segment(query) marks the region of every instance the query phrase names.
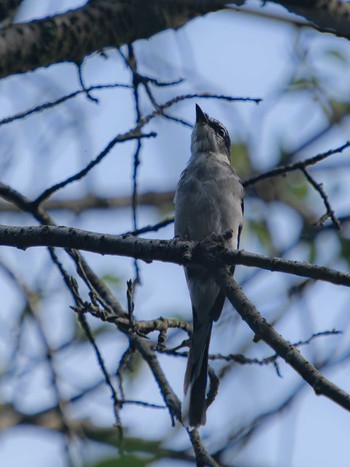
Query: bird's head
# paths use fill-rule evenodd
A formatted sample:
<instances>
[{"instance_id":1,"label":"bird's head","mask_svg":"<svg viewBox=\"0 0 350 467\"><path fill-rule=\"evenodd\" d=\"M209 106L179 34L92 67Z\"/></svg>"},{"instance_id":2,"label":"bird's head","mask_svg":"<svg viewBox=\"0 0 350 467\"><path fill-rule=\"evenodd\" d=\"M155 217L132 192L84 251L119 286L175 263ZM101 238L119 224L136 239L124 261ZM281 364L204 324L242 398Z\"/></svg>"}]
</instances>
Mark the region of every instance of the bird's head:
<instances>
[{"instance_id":1,"label":"bird's head","mask_svg":"<svg viewBox=\"0 0 350 467\"><path fill-rule=\"evenodd\" d=\"M227 130L222 123L215 119L210 117L196 104L196 122L192 132L191 143L191 149L192 155L200 153L209 152L225 154L230 162L230 138Z\"/></svg>"}]
</instances>

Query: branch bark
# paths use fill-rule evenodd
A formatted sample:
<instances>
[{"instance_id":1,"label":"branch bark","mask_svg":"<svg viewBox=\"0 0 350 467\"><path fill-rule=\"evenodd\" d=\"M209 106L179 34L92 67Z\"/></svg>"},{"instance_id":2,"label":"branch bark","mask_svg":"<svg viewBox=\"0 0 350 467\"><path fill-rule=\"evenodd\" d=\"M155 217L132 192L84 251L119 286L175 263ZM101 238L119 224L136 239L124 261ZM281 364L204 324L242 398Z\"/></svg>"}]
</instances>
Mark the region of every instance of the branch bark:
<instances>
[{"instance_id":1,"label":"branch bark","mask_svg":"<svg viewBox=\"0 0 350 467\"><path fill-rule=\"evenodd\" d=\"M122 0L91 0L85 6L60 15L20 24L15 24L1 30L0 39L0 78L17 73L22 73L62 62L70 62L81 64L86 56L109 47L119 47L125 44L129 44L139 39L145 39L167 29L178 29L197 16L224 9L229 2L241 6L246 0L227 1L227 0L131 0L127 2ZM302 16L321 28L346 38L350 38L350 4L337 0L268 0L272 3L280 4L291 12ZM4 4L17 5L17 0L3 0Z\"/></svg>"},{"instance_id":2,"label":"branch bark","mask_svg":"<svg viewBox=\"0 0 350 467\"><path fill-rule=\"evenodd\" d=\"M16 247L22 249L41 246L50 247L59 247L87 251L102 254L125 256L150 262L155 260L184 265L192 261L210 267L238 264L252 267L256 267L272 271L277 271L329 282L335 284L350 287L350 274L329 268L308 263L289 260L273 257L267 257L242 250L226 250L221 241L208 240L203 242L182 241L177 239L169 240L162 240L137 238L131 235L116 236L91 232L70 227L44 226L36 226L16 227L1 225L0 230L0 245Z\"/></svg>"},{"instance_id":3,"label":"branch bark","mask_svg":"<svg viewBox=\"0 0 350 467\"><path fill-rule=\"evenodd\" d=\"M267 0L272 3L276 3L282 5L289 11L303 17L317 26L327 31L332 32L339 36L350 38L350 3L339 0Z\"/></svg>"},{"instance_id":4,"label":"branch bark","mask_svg":"<svg viewBox=\"0 0 350 467\"><path fill-rule=\"evenodd\" d=\"M81 64L85 56L108 47L119 47L125 44L133 42L138 39L146 39L163 30L179 28L195 17L223 8L228 1L218 0L131 0L126 2L122 0L91 0L87 5L63 14L27 23L18 24L2 29L0 37L0 78L16 73L22 73L61 62L72 62Z\"/></svg>"},{"instance_id":5,"label":"branch bark","mask_svg":"<svg viewBox=\"0 0 350 467\"><path fill-rule=\"evenodd\" d=\"M13 15L20 5L22 1L23 0L0 0L0 21L2 21L6 20Z\"/></svg>"},{"instance_id":6,"label":"branch bark","mask_svg":"<svg viewBox=\"0 0 350 467\"><path fill-rule=\"evenodd\" d=\"M322 395L330 399L350 412L350 395L323 376L311 363L306 360L296 348L279 334L275 330L260 314L253 304L244 294L234 278L226 270L220 270L217 274L217 281L223 288L228 299L235 308L242 318L256 334L260 337L271 347L291 366L292 366L313 389L316 395Z\"/></svg>"},{"instance_id":7,"label":"branch bark","mask_svg":"<svg viewBox=\"0 0 350 467\"><path fill-rule=\"evenodd\" d=\"M162 395L174 423L176 418L181 419L180 406L180 402L170 386L156 357L148 342L143 338L133 332L128 332L128 326L125 331L129 339L138 350L150 368L160 389ZM68 248L66 250L77 266L77 272L87 284L91 292L98 295L98 300L107 312L114 315L116 325L121 322L125 317L128 318L127 314L118 301L105 284L98 279L78 251ZM51 229L53 221L42 208L37 206L15 190L0 183L0 195L13 204L24 211L32 214L40 223L45 224L42 228L46 228ZM198 433L192 435L188 432L196 457L197 463L199 466L204 458L207 462L207 465L217 466L215 462L206 451ZM51 248L50 253L54 263L59 269L69 290L72 292L73 298L77 299L74 285L70 282L66 272L55 256L54 252ZM163 325L170 327L175 324L166 319L152 321L155 329L163 329ZM138 329L143 329L147 334L149 327L147 322L138 322ZM178 326L188 331L188 325L185 323ZM79 301L75 300L76 304L80 305L80 296ZM119 403L124 402L120 399Z\"/></svg>"}]
</instances>

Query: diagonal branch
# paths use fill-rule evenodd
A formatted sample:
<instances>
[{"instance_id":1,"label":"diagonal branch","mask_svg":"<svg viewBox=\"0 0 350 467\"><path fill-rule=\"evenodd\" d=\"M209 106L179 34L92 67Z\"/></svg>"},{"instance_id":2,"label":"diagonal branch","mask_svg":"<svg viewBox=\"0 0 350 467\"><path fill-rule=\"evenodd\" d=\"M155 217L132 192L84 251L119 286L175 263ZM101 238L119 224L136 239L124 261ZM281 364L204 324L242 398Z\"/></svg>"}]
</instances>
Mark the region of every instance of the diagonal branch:
<instances>
[{"instance_id":1,"label":"diagonal branch","mask_svg":"<svg viewBox=\"0 0 350 467\"><path fill-rule=\"evenodd\" d=\"M228 299L243 319L255 333L259 336L285 360L295 371L299 373L302 377L313 389L316 395L322 395L332 400L350 412L350 394L338 387L322 375L311 363L307 361L295 347L274 330L274 328L263 318L253 304L244 294L234 278L225 270L221 269L216 276L217 281L223 288Z\"/></svg>"},{"instance_id":2,"label":"diagonal branch","mask_svg":"<svg viewBox=\"0 0 350 467\"><path fill-rule=\"evenodd\" d=\"M230 96L210 94L211 93L198 93L196 94L189 94L177 96L171 99L163 104L158 106L153 112L143 117L138 119L137 124L134 128L123 134L120 134L113 138L96 158L89 162L86 167L64 180L48 188L32 202L33 207L36 207L46 200L54 193L72 183L79 180L85 176L108 155L116 144L125 142L136 139L138 141L142 138L148 138L155 137L156 133L152 132L145 134L141 134L141 128L147 124L157 116L162 114L165 109L179 102L197 97L202 98L212 98L224 100L231 102L236 101L248 101L258 103L262 100L258 98L237 98Z\"/></svg>"},{"instance_id":3,"label":"diagonal branch","mask_svg":"<svg viewBox=\"0 0 350 467\"><path fill-rule=\"evenodd\" d=\"M308 167L316 164L333 155L341 153L346 149L350 148L350 141L347 141L339 147L327 151L306 159L288 165L280 166L256 176L249 179L242 183L246 187L254 184L266 179L286 174L290 172L301 170L302 171Z\"/></svg>"},{"instance_id":4,"label":"diagonal branch","mask_svg":"<svg viewBox=\"0 0 350 467\"><path fill-rule=\"evenodd\" d=\"M349 30L350 22L350 3L340 0L268 0L269 2L279 4L283 6L291 12L304 17L304 18L313 23L318 27L323 29L329 32L333 32L338 35L343 37L350 38Z\"/></svg>"},{"instance_id":5,"label":"diagonal branch","mask_svg":"<svg viewBox=\"0 0 350 467\"><path fill-rule=\"evenodd\" d=\"M118 88L126 89L130 89L132 87L127 84L122 84L116 83L114 84L95 85L85 89L80 89L69 94L67 94L53 101L49 101L13 115L12 116L3 118L0 122L0 126L11 123L15 121L23 119L31 115L42 112L45 110L53 108L82 94L91 93L91 91L100 90L108 90Z\"/></svg>"},{"instance_id":6,"label":"diagonal branch","mask_svg":"<svg viewBox=\"0 0 350 467\"><path fill-rule=\"evenodd\" d=\"M339 230L342 228L340 222L336 216L334 211L331 206L330 202L326 193L321 183L317 183L306 168L303 168L302 171L306 178L309 182L315 189L320 195L323 201L326 208L326 214L322 216L318 223L322 225L327 218L331 218L333 224L336 229Z\"/></svg>"},{"instance_id":7,"label":"diagonal branch","mask_svg":"<svg viewBox=\"0 0 350 467\"><path fill-rule=\"evenodd\" d=\"M22 1L23 0L0 0L0 22L7 21L14 15L16 11L19 7Z\"/></svg>"},{"instance_id":8,"label":"diagonal branch","mask_svg":"<svg viewBox=\"0 0 350 467\"><path fill-rule=\"evenodd\" d=\"M127 141L135 140L139 141L143 138L151 138L157 135L153 132L145 134L140 133L138 126L136 128L123 135L118 135L112 139L98 156L94 159L85 167L81 170L75 174L60 182L54 185L47 189L34 200L33 203L35 206L39 206L43 201L49 198L52 194L61 189L74 182L79 180L85 176L108 155L114 146L118 143L129 142Z\"/></svg>"},{"instance_id":9,"label":"diagonal branch","mask_svg":"<svg viewBox=\"0 0 350 467\"><path fill-rule=\"evenodd\" d=\"M197 429L191 430L193 431L187 430L196 456L197 466L202 466L219 467L219 465L208 453L205 449L202 443Z\"/></svg>"},{"instance_id":10,"label":"diagonal branch","mask_svg":"<svg viewBox=\"0 0 350 467\"><path fill-rule=\"evenodd\" d=\"M131 0L127 2L123 0L90 0L86 5L63 14L25 23L12 25L3 29L0 39L0 78L17 73L22 73L62 62L70 62L81 64L86 56L109 47L120 47L140 39L145 39L167 29L178 29L196 17L224 9L227 4L243 5L245 0ZM349 3L338 0L268 0L269 2L280 4L288 10L305 18L320 28L346 38L350 38L350 7ZM8 5L17 5L18 0L7 0Z\"/></svg>"},{"instance_id":11,"label":"diagonal branch","mask_svg":"<svg viewBox=\"0 0 350 467\"><path fill-rule=\"evenodd\" d=\"M223 8L228 1L221 0L135 0L127 2L123 0L91 0L84 6L66 13L28 23L16 24L2 30L0 41L0 78L16 73L21 73L62 62L82 63L84 57L94 52L100 51L107 47L119 47L133 42L138 39L146 39L166 29L178 29L195 17Z\"/></svg>"},{"instance_id":12,"label":"diagonal branch","mask_svg":"<svg viewBox=\"0 0 350 467\"><path fill-rule=\"evenodd\" d=\"M181 419L181 409L180 402L170 386L154 352L147 340L132 332L129 332L129 326L123 326L123 317L127 316L125 311L114 296L104 284L103 282L98 279L79 253L78 251L68 248L67 252L75 262L77 266L78 273L89 286L91 291L98 294L100 302L106 309L110 317L114 314L115 323L119 325L119 329L125 333L128 337L130 342L140 353L149 366L162 394L164 400L174 423L176 418ZM0 196L13 203L19 208L26 212L31 213L37 220L43 224L47 224L43 228L50 228L49 224L53 224L53 220L45 213L41 207L37 207L22 195L15 190L3 184L0 184ZM192 436L189 432L190 441L192 443L198 466L202 459L206 459L212 466L216 465L206 451L197 431ZM161 320L152 320L153 329L161 329L165 327L180 327L186 330L189 328L187 323L182 324L171 320L159 319ZM59 268L61 273L68 288L72 293L77 304L78 301L69 278L61 265L55 256L53 249L49 249L54 262ZM149 322L138 322L138 328L150 333ZM119 399L118 404L122 405L123 401ZM101 363L100 357L97 355L100 362ZM116 397L112 396L116 401Z\"/></svg>"},{"instance_id":13,"label":"diagonal branch","mask_svg":"<svg viewBox=\"0 0 350 467\"><path fill-rule=\"evenodd\" d=\"M175 426L175 419L181 420L181 403L172 389L163 371L153 350L153 344L145 339L131 333L128 337L129 337L130 342L140 353L145 362L147 362L158 385L165 403L169 410L173 426Z\"/></svg>"}]
</instances>

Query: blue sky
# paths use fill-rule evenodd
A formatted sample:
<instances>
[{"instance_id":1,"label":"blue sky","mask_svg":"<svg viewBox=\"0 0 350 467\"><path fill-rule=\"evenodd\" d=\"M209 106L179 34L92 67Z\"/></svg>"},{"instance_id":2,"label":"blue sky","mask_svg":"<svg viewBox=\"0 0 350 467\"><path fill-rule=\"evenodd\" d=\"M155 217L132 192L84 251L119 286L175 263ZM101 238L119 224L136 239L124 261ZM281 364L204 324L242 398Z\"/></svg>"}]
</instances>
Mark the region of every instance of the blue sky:
<instances>
[{"instance_id":1,"label":"blue sky","mask_svg":"<svg viewBox=\"0 0 350 467\"><path fill-rule=\"evenodd\" d=\"M222 12L195 19L178 31L166 31L146 41L138 41L135 48L142 72L162 80L186 79L179 88L155 90L160 102L182 93L205 91L242 97L258 97L264 99L260 105L207 100L199 102L205 111L226 124L233 141L247 140L256 170L267 170L275 164L278 151L276 134L291 151L326 123L326 119L317 102L302 93L278 99L290 75L297 34L294 26L231 12ZM134 121L131 92L124 90L99 92L100 104L96 105L81 96L61 110L50 111L1 128L13 158L7 166L2 180L29 196L38 195L43 189L75 172L98 154L115 135L130 128ZM346 465L348 413L324 398L315 397L310 387L305 387L291 410L273 419L248 447L227 462L255 467L308 467L313 465L342 467ZM346 289L320 284L302 300L288 303L282 291L285 278L275 273L260 273L244 290L267 318L273 318L285 305L292 309L278 324L278 331L293 342L309 337L310 333L343 326L349 301ZM232 375L208 413L208 425L201 430L210 450L220 443L224 427L235 426L252 416L252 407L272 406L291 388L299 384L301 378L285 365L281 364L283 379L277 377L272 367L245 367L232 370ZM190 129L165 120L155 119L146 129L158 132L158 138L144 143L139 179L139 192L173 190L189 156ZM190 305L182 270L178 266L155 263L148 265L141 263L142 284L137 293L135 311L137 318L148 319L160 315L169 316L180 315L190 319ZM72 64L61 64L35 72L2 80L1 115L5 117L79 88L77 70ZM131 193L132 155L133 142L116 147L97 169L83 181L67 187L60 195L67 198L91 191L112 197ZM3 435L0 441L0 464L7 467L32 466L65 465L57 460L62 447L57 437L40 435L34 431L20 429ZM337 47L349 58L349 47L346 41L314 32L304 32L303 40L314 66L321 71L333 95L347 95L349 62L328 66L322 51ZM44 299L42 309L50 306L50 314L42 312L42 321L52 342L57 344L67 338L73 317L69 313L70 297L57 287L57 275L48 273L47 282L52 294ZM144 434L144 426L139 423L139 416L148 418L147 435L153 438L166 433L168 445L187 446L188 438L180 430L171 428L168 415L164 412L125 408L122 420L135 436ZM90 212L78 218L61 214L57 215L57 223L111 233L125 232L133 226L130 209L99 214ZM86 85L115 82L128 83L130 76L115 51L108 51L108 61L97 55L86 58L83 69ZM232 329L219 322L213 333L212 352L238 352L251 333L237 318ZM275 243L287 245L300 235L300 222L276 202L269 208ZM21 374L16 385L1 388L7 397L25 390L21 402L28 409L44 401L50 404L50 394L42 386L45 375L39 372L27 388ZM3 257L13 266L20 262L22 272L31 281L37 271L42 278L48 261L45 251L5 252ZM78 352L73 356L62 356L60 364L76 385L84 378L89 379L86 369L95 366L95 355ZM100 275L113 270L124 282L134 274L132 261L85 254ZM348 174L345 170L337 170L333 179L317 171L328 191L340 190L345 194L334 199L336 211L347 212ZM301 152L298 157L309 157L344 143L348 138L348 125L346 121L318 143ZM86 415L92 411L97 422L109 426L113 423L109 396L106 391L86 406L82 405L76 415ZM22 21L53 14L57 3L28 0L18 20ZM181 395L184 361L162 357L161 361L177 394ZM122 352L125 342L116 340L112 335L99 343L110 370L114 368L116 355ZM162 402L156 386L147 369L142 368L142 398L154 402ZM194 101L185 101L171 109L172 114L194 122ZM7 304L2 320L6 322L19 304L13 288L5 281ZM350 389L347 367L340 367L326 375L346 390ZM159 221L163 213L149 207L139 212L139 226ZM325 236L325 248L316 260L327 265L336 249L335 241ZM245 250L262 251L252 234L245 230L241 244ZM250 220L261 215L261 205L247 201L246 215ZM312 347L301 350L307 356L328 351L320 341ZM140 397L140 386L131 380L127 388L130 399ZM170 226L148 237L171 238L174 232ZM266 356L272 353L264 344L258 344L253 356ZM291 249L290 258L305 260L305 248ZM27 344L34 355L38 351L35 335L29 335ZM251 272L238 267L237 278L243 282ZM311 194L314 210L323 213L318 197ZM75 7L83 2L62 1L59 8ZM7 215L2 222L23 222L20 218ZM142 111L147 114L152 108L143 98ZM229 306L222 320L232 323ZM1 344L0 349L6 360L11 354ZM123 301L125 293L121 284L117 290ZM283 14L283 9L277 7L267 10ZM158 462L157 467L171 465L167 462ZM24 223L34 222L27 216ZM345 164L350 154L344 153Z\"/></svg>"}]
</instances>

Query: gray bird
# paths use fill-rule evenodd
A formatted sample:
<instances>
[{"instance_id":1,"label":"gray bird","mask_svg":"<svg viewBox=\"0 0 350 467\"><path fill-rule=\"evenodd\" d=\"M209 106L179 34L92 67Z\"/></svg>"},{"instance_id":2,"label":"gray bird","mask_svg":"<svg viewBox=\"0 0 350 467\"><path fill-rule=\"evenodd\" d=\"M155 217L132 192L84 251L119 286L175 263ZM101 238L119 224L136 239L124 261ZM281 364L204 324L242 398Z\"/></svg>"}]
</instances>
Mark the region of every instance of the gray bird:
<instances>
[{"instance_id":1,"label":"gray bird","mask_svg":"<svg viewBox=\"0 0 350 467\"><path fill-rule=\"evenodd\" d=\"M196 120L191 139L191 157L179 181L175 197L175 236L185 240L199 241L210 237L214 234L220 235L231 229L233 233L226 246L231 249L238 249L243 220L243 188L237 173L231 166L229 133L221 123L205 114L200 107L196 104ZM213 322L219 319L225 300L225 296L208 269L198 265L190 265L184 268L192 304L193 322L193 330L184 383L185 398L182 411L185 424L195 428L206 423L206 392L208 365L208 353Z\"/></svg>"}]
</instances>

